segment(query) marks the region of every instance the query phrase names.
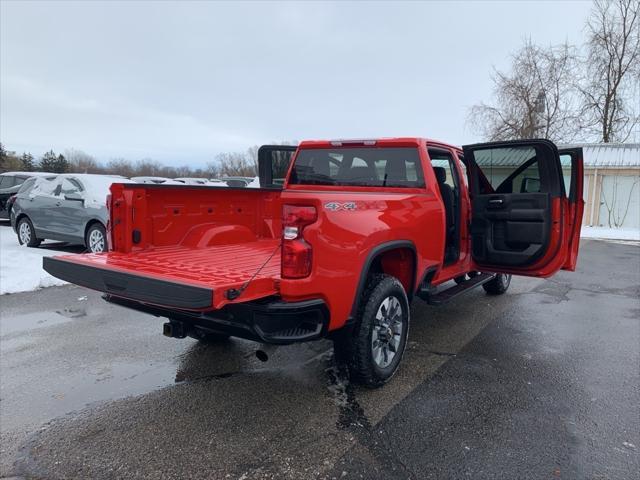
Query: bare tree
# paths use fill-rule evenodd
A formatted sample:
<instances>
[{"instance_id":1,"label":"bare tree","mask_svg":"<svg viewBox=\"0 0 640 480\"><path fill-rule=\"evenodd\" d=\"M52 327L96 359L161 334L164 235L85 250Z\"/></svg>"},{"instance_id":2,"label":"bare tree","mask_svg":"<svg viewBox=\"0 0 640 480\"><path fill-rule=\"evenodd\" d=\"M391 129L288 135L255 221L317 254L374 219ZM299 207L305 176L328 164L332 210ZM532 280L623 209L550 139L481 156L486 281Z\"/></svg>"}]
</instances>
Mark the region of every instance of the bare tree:
<instances>
[{"instance_id":1,"label":"bare tree","mask_svg":"<svg viewBox=\"0 0 640 480\"><path fill-rule=\"evenodd\" d=\"M82 151L73 149L67 149L64 154L70 165L70 171L78 173L101 173L102 170L95 158L88 154Z\"/></svg>"},{"instance_id":2,"label":"bare tree","mask_svg":"<svg viewBox=\"0 0 640 480\"><path fill-rule=\"evenodd\" d=\"M596 0L590 17L587 22L587 60L586 76L580 89L582 96L582 118L584 127L597 134L601 142L626 141L639 121L640 112L633 110L640 107L638 99L634 97L634 85L640 83L640 0Z\"/></svg>"},{"instance_id":3,"label":"bare tree","mask_svg":"<svg viewBox=\"0 0 640 480\"><path fill-rule=\"evenodd\" d=\"M540 137L566 142L571 141L577 134L574 78L577 60L575 49L567 44L544 48L534 44L528 39L521 49L512 55L511 69L508 73L495 70L492 78L494 85L494 102L490 104L481 103L470 108L469 120L474 129L488 140L504 140Z\"/></svg>"},{"instance_id":4,"label":"bare tree","mask_svg":"<svg viewBox=\"0 0 640 480\"><path fill-rule=\"evenodd\" d=\"M252 146L244 152L233 152L221 153L216 156L214 161L207 164L207 167L210 177L227 176L253 176L257 175L257 156L258 146Z\"/></svg>"}]
</instances>

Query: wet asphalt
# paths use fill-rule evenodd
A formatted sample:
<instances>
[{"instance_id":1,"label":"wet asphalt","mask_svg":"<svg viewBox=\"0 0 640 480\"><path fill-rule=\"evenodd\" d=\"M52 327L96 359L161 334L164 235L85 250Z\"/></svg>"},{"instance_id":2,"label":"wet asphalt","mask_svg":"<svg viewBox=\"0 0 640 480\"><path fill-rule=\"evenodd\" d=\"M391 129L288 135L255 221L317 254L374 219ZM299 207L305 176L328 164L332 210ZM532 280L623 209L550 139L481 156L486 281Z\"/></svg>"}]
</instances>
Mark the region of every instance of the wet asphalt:
<instances>
[{"instance_id":1,"label":"wet asphalt","mask_svg":"<svg viewBox=\"0 0 640 480\"><path fill-rule=\"evenodd\" d=\"M408 349L398 375L382 389L367 390L349 384L343 368L333 362L331 343L324 341L279 348L266 364L254 358L255 344L237 339L218 345L201 345L192 339L172 340L160 335L163 320L109 305L98 294L72 285L0 297L0 477L49 478L196 478L227 479L275 478L456 479L463 478L638 479L640 470L640 250L639 246L596 241L583 241L577 273L562 272L549 280L514 278L507 295L490 298L480 288L443 307L431 307L418 300L414 301Z\"/></svg>"}]
</instances>

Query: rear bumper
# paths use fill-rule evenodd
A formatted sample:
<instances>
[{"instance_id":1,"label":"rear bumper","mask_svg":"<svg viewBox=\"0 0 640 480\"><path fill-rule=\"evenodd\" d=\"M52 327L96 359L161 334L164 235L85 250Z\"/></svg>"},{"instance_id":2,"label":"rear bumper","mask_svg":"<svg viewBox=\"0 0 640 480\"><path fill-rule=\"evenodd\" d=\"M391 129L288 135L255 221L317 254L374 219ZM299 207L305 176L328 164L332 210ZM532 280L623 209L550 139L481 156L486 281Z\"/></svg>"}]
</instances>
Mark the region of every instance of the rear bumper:
<instances>
[{"instance_id":1,"label":"rear bumper","mask_svg":"<svg viewBox=\"0 0 640 480\"><path fill-rule=\"evenodd\" d=\"M221 309L204 312L194 312L151 305L108 294L103 297L108 302L157 316L167 318L172 322L181 323L185 333L190 329L199 329L271 344L287 344L314 340L326 336L330 318L328 308L323 300L315 299L298 302L284 302L275 297L258 301L230 304Z\"/></svg>"}]
</instances>

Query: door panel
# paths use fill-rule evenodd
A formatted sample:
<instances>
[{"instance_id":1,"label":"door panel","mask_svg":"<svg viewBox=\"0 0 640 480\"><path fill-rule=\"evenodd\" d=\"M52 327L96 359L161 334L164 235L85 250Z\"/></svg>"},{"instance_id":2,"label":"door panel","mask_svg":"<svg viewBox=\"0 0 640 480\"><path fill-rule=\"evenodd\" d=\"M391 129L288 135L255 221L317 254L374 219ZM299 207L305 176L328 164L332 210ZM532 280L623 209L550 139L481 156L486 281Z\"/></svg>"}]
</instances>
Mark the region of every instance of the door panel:
<instances>
[{"instance_id":1,"label":"door panel","mask_svg":"<svg viewBox=\"0 0 640 480\"><path fill-rule=\"evenodd\" d=\"M563 235L567 211L562 172L558 151L554 144L546 140L523 140L482 144L464 147L465 158L469 160L469 177L471 189L472 215L471 227L472 257L480 270L534 276L549 276L561 268L568 254L568 238Z\"/></svg>"},{"instance_id":2,"label":"door panel","mask_svg":"<svg viewBox=\"0 0 640 480\"><path fill-rule=\"evenodd\" d=\"M533 193L531 194L504 194L482 195L475 198L473 204L473 216L471 232L473 243L473 255L476 262L487 264L502 264L510 266L525 265L540 257L544 252L547 246L549 237L550 215L550 199L548 193Z\"/></svg>"}]
</instances>

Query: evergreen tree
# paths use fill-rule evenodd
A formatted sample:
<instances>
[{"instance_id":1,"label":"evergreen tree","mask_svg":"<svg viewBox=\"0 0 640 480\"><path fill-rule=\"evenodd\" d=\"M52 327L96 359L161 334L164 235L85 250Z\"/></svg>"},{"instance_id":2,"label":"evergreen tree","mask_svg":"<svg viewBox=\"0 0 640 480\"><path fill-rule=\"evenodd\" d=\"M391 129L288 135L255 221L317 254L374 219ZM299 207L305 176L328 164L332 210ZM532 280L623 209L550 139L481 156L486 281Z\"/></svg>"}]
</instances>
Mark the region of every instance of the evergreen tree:
<instances>
[{"instance_id":1,"label":"evergreen tree","mask_svg":"<svg viewBox=\"0 0 640 480\"><path fill-rule=\"evenodd\" d=\"M23 154L21 158L23 165L23 170L29 172L34 171L35 169L35 164L33 156L29 153L23 153Z\"/></svg>"},{"instance_id":2,"label":"evergreen tree","mask_svg":"<svg viewBox=\"0 0 640 480\"><path fill-rule=\"evenodd\" d=\"M57 157L55 153L51 150L43 155L39 163L39 167L41 171L48 172L56 172L57 161Z\"/></svg>"},{"instance_id":3,"label":"evergreen tree","mask_svg":"<svg viewBox=\"0 0 640 480\"><path fill-rule=\"evenodd\" d=\"M56 173L66 173L69 169L69 163L66 159L64 155L60 154L56 157L54 171Z\"/></svg>"}]
</instances>

